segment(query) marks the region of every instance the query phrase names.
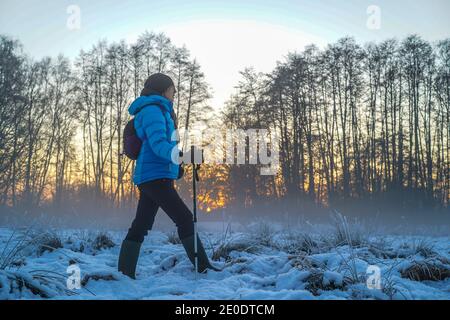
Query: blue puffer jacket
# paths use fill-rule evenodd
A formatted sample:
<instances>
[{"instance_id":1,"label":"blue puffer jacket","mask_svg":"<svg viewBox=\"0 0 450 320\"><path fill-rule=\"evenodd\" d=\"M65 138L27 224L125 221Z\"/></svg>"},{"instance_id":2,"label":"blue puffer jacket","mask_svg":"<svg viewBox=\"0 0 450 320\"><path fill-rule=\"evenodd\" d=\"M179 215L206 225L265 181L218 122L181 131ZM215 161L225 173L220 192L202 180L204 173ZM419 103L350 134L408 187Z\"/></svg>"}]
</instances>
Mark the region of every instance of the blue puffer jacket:
<instances>
[{"instance_id":1,"label":"blue puffer jacket","mask_svg":"<svg viewBox=\"0 0 450 320\"><path fill-rule=\"evenodd\" d=\"M179 164L177 164L179 152L177 145L178 141L172 141L171 138L175 130L175 125L170 114L173 110L173 103L165 97L159 95L139 96L130 106L128 110L130 114L135 116L134 124L137 135L143 142L139 155L136 162L136 166L133 175L133 182L137 185L149 181L162 178L177 179L179 171ZM163 106L165 113L157 106L152 106L151 103L158 103ZM172 152L174 155L175 162L172 161Z\"/></svg>"}]
</instances>

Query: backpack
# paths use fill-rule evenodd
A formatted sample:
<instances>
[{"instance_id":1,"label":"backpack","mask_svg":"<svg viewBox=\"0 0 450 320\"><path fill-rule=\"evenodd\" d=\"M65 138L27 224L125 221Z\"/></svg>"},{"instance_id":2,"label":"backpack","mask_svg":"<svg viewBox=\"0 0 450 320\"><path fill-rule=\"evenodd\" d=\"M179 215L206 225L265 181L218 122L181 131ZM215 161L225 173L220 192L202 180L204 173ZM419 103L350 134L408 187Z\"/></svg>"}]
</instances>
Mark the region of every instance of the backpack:
<instances>
[{"instance_id":1,"label":"backpack","mask_svg":"<svg viewBox=\"0 0 450 320\"><path fill-rule=\"evenodd\" d=\"M123 131L123 152L129 159L133 160L137 160L139 154L142 147L143 142L138 136L134 124L135 116L127 122ZM162 106L158 104L153 103L142 107L153 106L158 106L164 116L164 110ZM167 121L166 124L167 127Z\"/></svg>"}]
</instances>

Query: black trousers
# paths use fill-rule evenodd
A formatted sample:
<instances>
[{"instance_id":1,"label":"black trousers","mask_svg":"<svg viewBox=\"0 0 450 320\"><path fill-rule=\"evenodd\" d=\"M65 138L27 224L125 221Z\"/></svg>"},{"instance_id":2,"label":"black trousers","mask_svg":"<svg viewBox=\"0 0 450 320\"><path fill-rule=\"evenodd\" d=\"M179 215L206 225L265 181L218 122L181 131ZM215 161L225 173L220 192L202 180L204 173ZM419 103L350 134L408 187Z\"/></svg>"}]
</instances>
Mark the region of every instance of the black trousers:
<instances>
[{"instance_id":1,"label":"black trousers","mask_svg":"<svg viewBox=\"0 0 450 320\"><path fill-rule=\"evenodd\" d=\"M170 218L176 224L179 238L182 239L194 235L193 215L178 194L174 186L174 180L170 179L158 179L138 185L140 195L135 219L128 231L126 238L128 240L142 243L149 230L151 230L159 207L161 207Z\"/></svg>"}]
</instances>

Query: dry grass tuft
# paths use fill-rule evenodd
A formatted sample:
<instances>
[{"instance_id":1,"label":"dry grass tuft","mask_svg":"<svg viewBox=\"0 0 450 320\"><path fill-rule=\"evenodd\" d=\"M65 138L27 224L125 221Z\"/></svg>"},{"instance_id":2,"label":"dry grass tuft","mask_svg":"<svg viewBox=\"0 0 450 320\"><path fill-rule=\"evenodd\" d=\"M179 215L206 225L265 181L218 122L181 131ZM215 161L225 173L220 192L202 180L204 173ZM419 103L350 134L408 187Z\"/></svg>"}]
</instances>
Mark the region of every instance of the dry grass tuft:
<instances>
[{"instance_id":1,"label":"dry grass tuft","mask_svg":"<svg viewBox=\"0 0 450 320\"><path fill-rule=\"evenodd\" d=\"M103 233L99 233L94 240L93 247L95 250L108 249L113 247L116 245L112 240L110 236L106 233L102 232Z\"/></svg>"},{"instance_id":2,"label":"dry grass tuft","mask_svg":"<svg viewBox=\"0 0 450 320\"><path fill-rule=\"evenodd\" d=\"M320 295L321 291L344 290L346 285L348 284L344 278L343 281L336 281L333 279L328 279L324 276L326 271L322 269L315 268L310 270L310 275L306 279L307 285L306 283L305 289L311 292L315 296Z\"/></svg>"},{"instance_id":3,"label":"dry grass tuft","mask_svg":"<svg viewBox=\"0 0 450 320\"><path fill-rule=\"evenodd\" d=\"M83 287L87 285L87 284L90 280L99 281L97 280L112 281L117 281L117 278L113 277L115 276L111 274L87 274L89 275L85 275L81 281L81 284Z\"/></svg>"},{"instance_id":4,"label":"dry grass tuft","mask_svg":"<svg viewBox=\"0 0 450 320\"><path fill-rule=\"evenodd\" d=\"M433 281L440 281L444 280L450 276L450 266L444 263L438 259L429 259L421 261L415 261L408 267L400 271L402 277L405 278L416 281L424 281L428 280Z\"/></svg>"},{"instance_id":5,"label":"dry grass tuft","mask_svg":"<svg viewBox=\"0 0 450 320\"><path fill-rule=\"evenodd\" d=\"M181 244L181 241L177 233L178 232L172 231L167 234L168 238L168 242L172 244Z\"/></svg>"}]
</instances>

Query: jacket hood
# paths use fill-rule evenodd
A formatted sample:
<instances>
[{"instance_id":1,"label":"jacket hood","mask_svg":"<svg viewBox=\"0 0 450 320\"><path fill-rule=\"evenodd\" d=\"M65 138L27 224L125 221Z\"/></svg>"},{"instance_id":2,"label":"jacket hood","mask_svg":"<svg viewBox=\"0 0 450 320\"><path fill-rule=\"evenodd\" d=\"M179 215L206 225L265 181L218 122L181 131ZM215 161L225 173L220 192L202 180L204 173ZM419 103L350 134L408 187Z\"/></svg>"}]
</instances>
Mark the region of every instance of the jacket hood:
<instances>
[{"instance_id":1,"label":"jacket hood","mask_svg":"<svg viewBox=\"0 0 450 320\"><path fill-rule=\"evenodd\" d=\"M131 115L135 115L145 106L151 104L159 104L163 106L168 112L172 112L173 108L173 103L168 99L162 96L158 95L151 95L149 96L141 96L134 100L131 104L128 109L129 114Z\"/></svg>"}]
</instances>

